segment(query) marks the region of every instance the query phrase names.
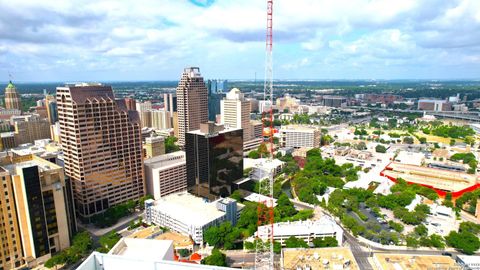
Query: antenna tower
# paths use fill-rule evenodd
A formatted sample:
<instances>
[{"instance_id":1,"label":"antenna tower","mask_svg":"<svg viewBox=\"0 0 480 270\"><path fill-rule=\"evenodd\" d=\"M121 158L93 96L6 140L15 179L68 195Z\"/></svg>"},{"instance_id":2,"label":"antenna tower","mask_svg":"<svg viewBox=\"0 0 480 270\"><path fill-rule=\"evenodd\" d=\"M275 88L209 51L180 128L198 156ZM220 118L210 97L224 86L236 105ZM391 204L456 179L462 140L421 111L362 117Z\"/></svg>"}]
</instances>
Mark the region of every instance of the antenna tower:
<instances>
[{"instance_id":1,"label":"antenna tower","mask_svg":"<svg viewBox=\"0 0 480 270\"><path fill-rule=\"evenodd\" d=\"M273 193L273 171L269 173L269 177L260 181L259 189L260 193L268 196L257 208L258 221L257 222L258 228L256 238L255 270L270 270L274 269L273 234L274 214ZM267 0L267 21L266 44L265 72L264 91L264 104L262 114L262 125L264 141L269 143L268 150L269 150L267 162L271 162L273 158L273 137L274 133L273 124L274 117L273 112L273 64L272 57L273 35L272 23L273 21L273 0Z\"/></svg>"}]
</instances>

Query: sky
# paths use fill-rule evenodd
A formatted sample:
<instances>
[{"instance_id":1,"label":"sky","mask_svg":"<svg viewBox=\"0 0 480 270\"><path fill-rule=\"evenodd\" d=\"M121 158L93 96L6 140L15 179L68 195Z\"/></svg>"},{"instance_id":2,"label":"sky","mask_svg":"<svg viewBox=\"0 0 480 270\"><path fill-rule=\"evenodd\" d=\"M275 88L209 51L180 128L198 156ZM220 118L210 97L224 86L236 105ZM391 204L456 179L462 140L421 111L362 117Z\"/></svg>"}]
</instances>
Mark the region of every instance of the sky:
<instances>
[{"instance_id":1,"label":"sky","mask_svg":"<svg viewBox=\"0 0 480 270\"><path fill-rule=\"evenodd\" d=\"M49 0L0 0L0 81L8 81L10 72L15 81L105 81L178 80L185 66L199 66L205 78L241 79L263 79L265 56L266 0L71 0L67 1ZM480 79L480 0L274 0L273 13L273 61L274 79Z\"/></svg>"}]
</instances>

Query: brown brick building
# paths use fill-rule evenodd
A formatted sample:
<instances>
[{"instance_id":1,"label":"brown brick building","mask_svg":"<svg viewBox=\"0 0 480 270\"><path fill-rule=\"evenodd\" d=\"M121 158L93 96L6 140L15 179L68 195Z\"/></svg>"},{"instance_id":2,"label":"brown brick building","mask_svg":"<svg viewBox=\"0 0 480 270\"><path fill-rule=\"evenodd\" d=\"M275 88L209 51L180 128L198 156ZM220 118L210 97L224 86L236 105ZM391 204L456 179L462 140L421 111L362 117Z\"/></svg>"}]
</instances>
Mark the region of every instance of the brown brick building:
<instances>
[{"instance_id":1,"label":"brown brick building","mask_svg":"<svg viewBox=\"0 0 480 270\"><path fill-rule=\"evenodd\" d=\"M128 110L124 100L115 100L111 87L98 84L77 84L57 88L57 98L61 140L65 163L65 172L72 180L77 211L80 217L84 219L103 211L112 206L143 196L145 192L140 119L136 111Z\"/></svg>"}]
</instances>

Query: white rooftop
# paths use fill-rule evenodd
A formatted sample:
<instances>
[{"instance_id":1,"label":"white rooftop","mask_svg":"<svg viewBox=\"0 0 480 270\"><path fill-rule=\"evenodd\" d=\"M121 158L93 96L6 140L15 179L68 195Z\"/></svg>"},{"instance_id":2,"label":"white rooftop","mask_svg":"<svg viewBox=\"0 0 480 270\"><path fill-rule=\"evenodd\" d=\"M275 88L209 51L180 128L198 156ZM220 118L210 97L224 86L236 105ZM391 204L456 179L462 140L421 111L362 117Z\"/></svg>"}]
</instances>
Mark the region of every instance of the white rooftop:
<instances>
[{"instance_id":1,"label":"white rooftop","mask_svg":"<svg viewBox=\"0 0 480 270\"><path fill-rule=\"evenodd\" d=\"M269 159L263 158L253 159L249 158L245 158L243 159L244 165L244 169L246 169L254 167L260 167L268 170L268 169L272 170L275 169L284 164L284 162L278 159L273 159L270 161Z\"/></svg>"},{"instance_id":2,"label":"white rooftop","mask_svg":"<svg viewBox=\"0 0 480 270\"><path fill-rule=\"evenodd\" d=\"M248 201L266 204L269 205L273 200L273 207L277 206L276 205L276 202L277 200L261 194L256 193L252 193L247 196L243 198Z\"/></svg>"},{"instance_id":3,"label":"white rooftop","mask_svg":"<svg viewBox=\"0 0 480 270\"><path fill-rule=\"evenodd\" d=\"M147 159L144 160L144 165L152 169L161 168L168 168L172 166L176 166L181 163L185 163L186 161L185 156L185 152L183 151L177 151L170 153L166 154L157 156Z\"/></svg>"},{"instance_id":4,"label":"white rooftop","mask_svg":"<svg viewBox=\"0 0 480 270\"><path fill-rule=\"evenodd\" d=\"M274 223L273 231L275 236L292 236L314 234L323 234L331 232L343 232L342 228L333 220L327 216L323 216L318 220L308 220L302 221L288 222Z\"/></svg>"},{"instance_id":5,"label":"white rooftop","mask_svg":"<svg viewBox=\"0 0 480 270\"><path fill-rule=\"evenodd\" d=\"M115 255L120 255L126 257L135 258L139 258L151 260L173 260L173 241L171 240L140 239L136 238L122 238L110 251L108 254Z\"/></svg>"},{"instance_id":6,"label":"white rooftop","mask_svg":"<svg viewBox=\"0 0 480 270\"><path fill-rule=\"evenodd\" d=\"M215 202L209 202L204 199L185 192L180 192L174 194L168 195L159 199L154 202L154 208L184 223L198 226L202 226L225 215L225 213L217 209Z\"/></svg>"}]
</instances>

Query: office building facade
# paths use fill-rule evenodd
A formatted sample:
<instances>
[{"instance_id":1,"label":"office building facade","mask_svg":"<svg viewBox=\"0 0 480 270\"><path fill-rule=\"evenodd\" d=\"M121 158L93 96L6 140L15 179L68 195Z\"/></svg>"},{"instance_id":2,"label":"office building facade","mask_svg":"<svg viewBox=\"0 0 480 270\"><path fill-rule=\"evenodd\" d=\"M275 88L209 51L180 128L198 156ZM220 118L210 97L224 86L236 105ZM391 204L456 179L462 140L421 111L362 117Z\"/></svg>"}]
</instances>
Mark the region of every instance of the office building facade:
<instances>
[{"instance_id":1,"label":"office building facade","mask_svg":"<svg viewBox=\"0 0 480 270\"><path fill-rule=\"evenodd\" d=\"M243 177L243 129L226 129L221 125L216 125L211 122L200 125L200 130L191 131L186 134L186 143L185 147L187 167L187 178L188 190L192 193L205 198L212 200L219 197L228 197L233 191L233 182Z\"/></svg>"},{"instance_id":2,"label":"office building facade","mask_svg":"<svg viewBox=\"0 0 480 270\"><path fill-rule=\"evenodd\" d=\"M146 181L147 189L147 193L155 197L153 199L158 199L167 195L186 190L187 188L186 163L185 152L181 151L171 153L147 159L144 161Z\"/></svg>"},{"instance_id":3,"label":"office building facade","mask_svg":"<svg viewBox=\"0 0 480 270\"><path fill-rule=\"evenodd\" d=\"M143 147L145 151L145 158L150 158L165 154L165 142L164 137L160 136L156 136L158 137L148 137L145 139L145 143Z\"/></svg>"},{"instance_id":4,"label":"office building facade","mask_svg":"<svg viewBox=\"0 0 480 270\"><path fill-rule=\"evenodd\" d=\"M178 134L178 145L185 146L185 134L191 130L196 130L200 128L200 124L208 121L208 93L202 76L198 67L192 67L188 68L185 68L176 91L177 100Z\"/></svg>"},{"instance_id":5,"label":"office building facade","mask_svg":"<svg viewBox=\"0 0 480 270\"><path fill-rule=\"evenodd\" d=\"M26 116L13 116L11 120L14 127L15 133L15 140L17 145L28 143L33 143L35 140L51 138L51 131L50 122L46 119L33 115L28 115Z\"/></svg>"},{"instance_id":6,"label":"office building facade","mask_svg":"<svg viewBox=\"0 0 480 270\"><path fill-rule=\"evenodd\" d=\"M77 229L71 186L69 180L65 178L62 167L38 157L31 155L14 158L8 156L1 161L0 176L2 180L3 197L0 205L5 205L6 213L8 217L3 224L4 228L0 233L6 232L5 238L2 237L2 245L0 249L4 248L0 257L0 265L7 269L22 266L32 267L44 262L53 254L70 247L70 239Z\"/></svg>"},{"instance_id":7,"label":"office building facade","mask_svg":"<svg viewBox=\"0 0 480 270\"><path fill-rule=\"evenodd\" d=\"M131 200L137 199L145 194L145 186L143 168L142 143L140 120L137 111L127 110L124 100L115 100L111 87L99 84L88 84L84 83L57 88L57 98L62 147L65 163L65 172L72 180L77 210L80 218L86 219L115 205Z\"/></svg>"}]
</instances>

